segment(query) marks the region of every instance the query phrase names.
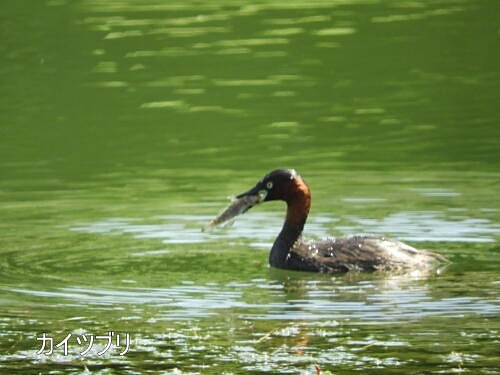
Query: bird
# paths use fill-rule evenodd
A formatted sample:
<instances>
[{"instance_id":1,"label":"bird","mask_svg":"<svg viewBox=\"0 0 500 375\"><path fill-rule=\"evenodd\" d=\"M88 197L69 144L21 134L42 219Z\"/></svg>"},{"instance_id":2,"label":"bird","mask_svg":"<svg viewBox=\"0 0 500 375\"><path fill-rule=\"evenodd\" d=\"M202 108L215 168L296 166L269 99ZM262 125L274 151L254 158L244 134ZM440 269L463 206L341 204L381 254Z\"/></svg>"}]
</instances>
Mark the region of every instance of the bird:
<instances>
[{"instance_id":1,"label":"bird","mask_svg":"<svg viewBox=\"0 0 500 375\"><path fill-rule=\"evenodd\" d=\"M420 250L394 239L373 235L358 235L341 238L329 238L317 241L310 241L303 239L302 234L309 212L311 204L311 193L308 185L302 177L293 169L277 169L268 173L253 187L244 193L237 195L231 204L213 220L206 227L213 227L229 220L264 202L280 200L285 202L287 206L285 220L282 227L271 248L269 255L269 263L271 267L290 270L330 273L342 273L356 271L390 271L427 270L435 268L439 264L448 260L442 256L425 250Z\"/></svg>"}]
</instances>

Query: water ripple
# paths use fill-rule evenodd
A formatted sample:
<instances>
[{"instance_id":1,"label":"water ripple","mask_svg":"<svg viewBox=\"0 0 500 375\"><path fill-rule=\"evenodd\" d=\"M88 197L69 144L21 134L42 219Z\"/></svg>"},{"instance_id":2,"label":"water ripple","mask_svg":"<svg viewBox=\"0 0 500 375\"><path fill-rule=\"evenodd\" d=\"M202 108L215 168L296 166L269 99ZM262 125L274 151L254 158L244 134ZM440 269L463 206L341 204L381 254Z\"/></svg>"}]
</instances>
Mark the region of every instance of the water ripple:
<instances>
[{"instance_id":1,"label":"water ripple","mask_svg":"<svg viewBox=\"0 0 500 375\"><path fill-rule=\"evenodd\" d=\"M332 230L340 231L344 235L350 235L358 233L369 233L393 237L404 240L417 242L426 241L442 241L475 243L495 241L495 236L500 236L500 225L487 219L458 216L449 217L442 212L434 211L398 212L381 219L368 218L350 215L341 218L337 218L326 215L318 215L310 219L306 227L305 234L314 237L320 238L329 236ZM237 239L251 240L254 246L270 245L278 232L282 222L282 215L270 213L252 213L252 215L245 215L232 222L230 229L218 229L210 233L203 233L200 229L213 217L205 215L167 215L154 218L155 223L144 223L140 219L120 218L111 218L89 223L81 223L70 226L70 230L79 232L107 234L131 234L136 238L151 238L160 239L165 243L179 244L186 243L199 243L215 241ZM341 220L344 225L335 224Z\"/></svg>"},{"instance_id":2,"label":"water ripple","mask_svg":"<svg viewBox=\"0 0 500 375\"><path fill-rule=\"evenodd\" d=\"M200 285L188 282L166 288L123 288L105 289L74 286L48 290L38 290L14 288L10 292L31 296L57 299L61 305L91 307L96 310L133 309L134 314L145 315L143 310L155 309L156 313L150 318L156 321L202 318L230 311L237 314L240 318L250 320L323 321L352 319L370 324L389 324L428 317L461 317L472 314L487 316L494 316L500 312L500 299L495 297L461 296L446 295L441 297L435 296L432 287L411 275L381 275L367 280L350 281L346 278L324 278L313 283L298 279L285 282L284 288L266 288L275 282L270 280L256 280L242 284L226 283L228 284ZM291 286L296 291L290 295L287 291ZM301 294L299 299L296 295L297 291Z\"/></svg>"}]
</instances>

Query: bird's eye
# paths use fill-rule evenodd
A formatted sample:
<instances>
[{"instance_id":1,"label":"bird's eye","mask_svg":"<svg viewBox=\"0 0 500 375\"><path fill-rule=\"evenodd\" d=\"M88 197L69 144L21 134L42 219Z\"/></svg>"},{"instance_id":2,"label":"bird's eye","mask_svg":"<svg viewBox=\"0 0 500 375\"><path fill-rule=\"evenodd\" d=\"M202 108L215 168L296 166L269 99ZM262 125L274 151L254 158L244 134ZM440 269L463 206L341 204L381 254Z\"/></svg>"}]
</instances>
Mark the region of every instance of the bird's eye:
<instances>
[{"instance_id":1,"label":"bird's eye","mask_svg":"<svg viewBox=\"0 0 500 375\"><path fill-rule=\"evenodd\" d=\"M266 186L268 190L272 189L273 187L273 182L269 181L270 182L267 182Z\"/></svg>"}]
</instances>

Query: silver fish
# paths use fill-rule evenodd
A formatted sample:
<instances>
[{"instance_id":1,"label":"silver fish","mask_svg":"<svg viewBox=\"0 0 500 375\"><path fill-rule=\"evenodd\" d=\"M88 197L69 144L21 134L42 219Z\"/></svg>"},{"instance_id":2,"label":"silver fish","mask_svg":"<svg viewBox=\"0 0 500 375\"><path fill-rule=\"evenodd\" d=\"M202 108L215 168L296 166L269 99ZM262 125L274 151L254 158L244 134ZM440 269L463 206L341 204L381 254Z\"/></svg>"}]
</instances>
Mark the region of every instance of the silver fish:
<instances>
[{"instance_id":1,"label":"silver fish","mask_svg":"<svg viewBox=\"0 0 500 375\"><path fill-rule=\"evenodd\" d=\"M244 196L240 198L235 198L217 217L210 221L207 225L203 230L205 231L209 230L214 227L222 224L243 213L253 206L258 203L260 197L256 196Z\"/></svg>"}]
</instances>

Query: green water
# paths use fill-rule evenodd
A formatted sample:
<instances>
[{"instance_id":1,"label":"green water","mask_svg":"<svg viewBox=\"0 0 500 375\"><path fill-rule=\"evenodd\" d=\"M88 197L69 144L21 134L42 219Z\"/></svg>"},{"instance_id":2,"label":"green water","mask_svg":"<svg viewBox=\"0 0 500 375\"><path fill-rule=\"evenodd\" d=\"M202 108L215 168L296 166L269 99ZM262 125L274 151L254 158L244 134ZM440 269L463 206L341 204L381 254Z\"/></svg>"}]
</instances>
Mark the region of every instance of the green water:
<instances>
[{"instance_id":1,"label":"green water","mask_svg":"<svg viewBox=\"0 0 500 375\"><path fill-rule=\"evenodd\" d=\"M495 0L391 1L170 1L148 0L100 1L2 1L0 16L0 145L0 374L308 374L349 373L398 374L500 374L500 247L500 183L498 4ZM362 274L328 275L284 271L268 268L266 255L283 219L283 204L272 203L253 209L230 226L203 234L200 229L227 204L227 197L245 191L270 170L280 167L296 168L312 187L313 205L305 236L311 238L370 232L394 237L447 256L453 263L436 274ZM44 333L58 344L69 334L67 354L62 346L37 354ZM95 337L93 347L86 355L84 338ZM97 354L105 347L110 330L114 341L105 354ZM126 333L131 339L124 355Z\"/></svg>"}]
</instances>

